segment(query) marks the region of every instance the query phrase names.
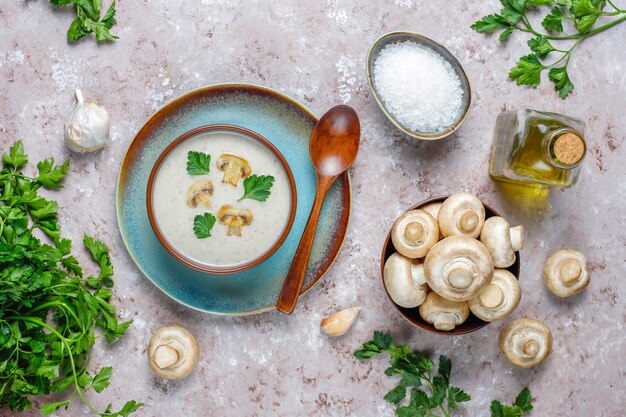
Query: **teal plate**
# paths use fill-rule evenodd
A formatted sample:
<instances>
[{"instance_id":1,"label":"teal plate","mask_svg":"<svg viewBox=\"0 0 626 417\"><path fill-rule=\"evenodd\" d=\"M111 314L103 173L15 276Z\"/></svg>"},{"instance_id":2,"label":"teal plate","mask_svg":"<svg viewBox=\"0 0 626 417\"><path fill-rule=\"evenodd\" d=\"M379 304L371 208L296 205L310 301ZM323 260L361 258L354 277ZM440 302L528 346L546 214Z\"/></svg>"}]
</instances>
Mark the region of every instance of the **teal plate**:
<instances>
[{"instance_id":1,"label":"teal plate","mask_svg":"<svg viewBox=\"0 0 626 417\"><path fill-rule=\"evenodd\" d=\"M192 308L215 314L232 315L254 314L274 309L285 278L306 223L315 195L315 173L309 157L309 140L317 119L310 111L289 97L268 88L249 84L219 84L192 91L170 102L149 119L132 142L121 165L117 187L117 214L120 231L129 253L143 273L162 291L177 301ZM270 258L259 266L240 273L225 275L213 275L199 272L176 261L159 243L149 224L146 206L146 190L149 174L157 158L169 143L189 130L208 124L230 124L244 127L259 133L275 145L283 155L292 169L297 188L298 205L295 220L290 233L281 248ZM349 174L343 174L329 192L324 205L302 292L306 292L324 275L336 258L344 241L350 217L351 195Z\"/></svg>"}]
</instances>

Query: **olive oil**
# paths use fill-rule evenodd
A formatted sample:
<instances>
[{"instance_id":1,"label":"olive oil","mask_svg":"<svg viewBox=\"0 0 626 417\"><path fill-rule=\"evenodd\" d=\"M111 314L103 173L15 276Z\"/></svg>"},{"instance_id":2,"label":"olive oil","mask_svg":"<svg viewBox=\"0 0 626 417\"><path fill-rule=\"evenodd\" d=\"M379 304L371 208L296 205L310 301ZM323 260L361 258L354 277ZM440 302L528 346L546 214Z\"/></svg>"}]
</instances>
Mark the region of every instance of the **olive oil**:
<instances>
[{"instance_id":1,"label":"olive oil","mask_svg":"<svg viewBox=\"0 0 626 417\"><path fill-rule=\"evenodd\" d=\"M490 175L495 179L532 185L567 188L575 184L580 172L580 166L586 153L586 146L584 138L585 125L582 121L563 115L526 109L502 113L498 115L490 164Z\"/></svg>"}]
</instances>

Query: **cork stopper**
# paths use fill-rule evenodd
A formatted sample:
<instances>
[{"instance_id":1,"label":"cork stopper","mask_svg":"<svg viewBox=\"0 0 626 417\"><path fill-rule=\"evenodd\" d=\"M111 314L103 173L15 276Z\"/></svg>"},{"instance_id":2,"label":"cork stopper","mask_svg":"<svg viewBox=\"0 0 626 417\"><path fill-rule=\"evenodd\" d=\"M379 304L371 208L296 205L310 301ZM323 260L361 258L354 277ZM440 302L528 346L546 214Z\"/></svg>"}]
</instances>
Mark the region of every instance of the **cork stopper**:
<instances>
[{"instance_id":1,"label":"cork stopper","mask_svg":"<svg viewBox=\"0 0 626 417\"><path fill-rule=\"evenodd\" d=\"M577 163L584 157L585 151L585 145L583 139L574 133L565 133L557 138L554 144L553 149L554 154L558 161L567 165L572 165Z\"/></svg>"}]
</instances>

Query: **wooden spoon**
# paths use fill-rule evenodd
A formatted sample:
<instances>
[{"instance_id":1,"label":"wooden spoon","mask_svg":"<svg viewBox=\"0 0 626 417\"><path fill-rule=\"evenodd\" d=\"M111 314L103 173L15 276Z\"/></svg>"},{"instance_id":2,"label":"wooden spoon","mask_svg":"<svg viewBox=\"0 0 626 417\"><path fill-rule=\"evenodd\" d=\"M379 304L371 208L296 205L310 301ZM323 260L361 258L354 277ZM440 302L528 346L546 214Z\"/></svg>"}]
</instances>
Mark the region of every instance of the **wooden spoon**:
<instances>
[{"instance_id":1,"label":"wooden spoon","mask_svg":"<svg viewBox=\"0 0 626 417\"><path fill-rule=\"evenodd\" d=\"M356 158L358 151L360 139L360 123L355 110L348 106L340 105L331 109L323 115L315 127L310 142L310 156L315 169L317 185L316 193L311 212L295 255L283 285L277 305L277 310L289 315L294 309L301 291L323 203L327 193L334 181L350 167Z\"/></svg>"}]
</instances>

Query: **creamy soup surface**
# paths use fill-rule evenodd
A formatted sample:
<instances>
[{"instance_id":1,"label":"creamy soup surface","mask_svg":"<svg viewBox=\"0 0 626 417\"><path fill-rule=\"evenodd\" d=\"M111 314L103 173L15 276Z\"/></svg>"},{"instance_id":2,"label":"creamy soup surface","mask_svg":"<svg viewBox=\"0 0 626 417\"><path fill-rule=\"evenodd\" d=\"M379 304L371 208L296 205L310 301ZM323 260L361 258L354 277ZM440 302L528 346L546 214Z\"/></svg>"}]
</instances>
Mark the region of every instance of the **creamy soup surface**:
<instances>
[{"instance_id":1,"label":"creamy soup surface","mask_svg":"<svg viewBox=\"0 0 626 417\"><path fill-rule=\"evenodd\" d=\"M281 235L286 226L290 211L291 201L291 194L286 172L278 158L268 148L251 138L233 132L217 131L200 134L182 142L173 149L162 163L153 184L153 207L156 221L165 239L180 253L187 257L203 265L225 267L236 266L254 260L271 248ZM247 160L252 170L252 175L272 175L275 179L270 195L266 201L262 202L250 199L236 201L244 195L243 179L238 182L237 187L222 182L224 172L217 169L216 160L224 153L234 154ZM224 204L237 208L247 208L252 212L253 218L251 224L242 227L240 236L227 236L228 227L217 220L211 231L211 236L204 239L197 239L193 230L195 216L209 212L217 217L217 212ZM207 209L200 205L195 209L187 205L186 201L188 188L195 182L209 178L213 182L214 190L211 200L211 207ZM209 175L190 176L186 169L188 151L200 151L212 156Z\"/></svg>"}]
</instances>

